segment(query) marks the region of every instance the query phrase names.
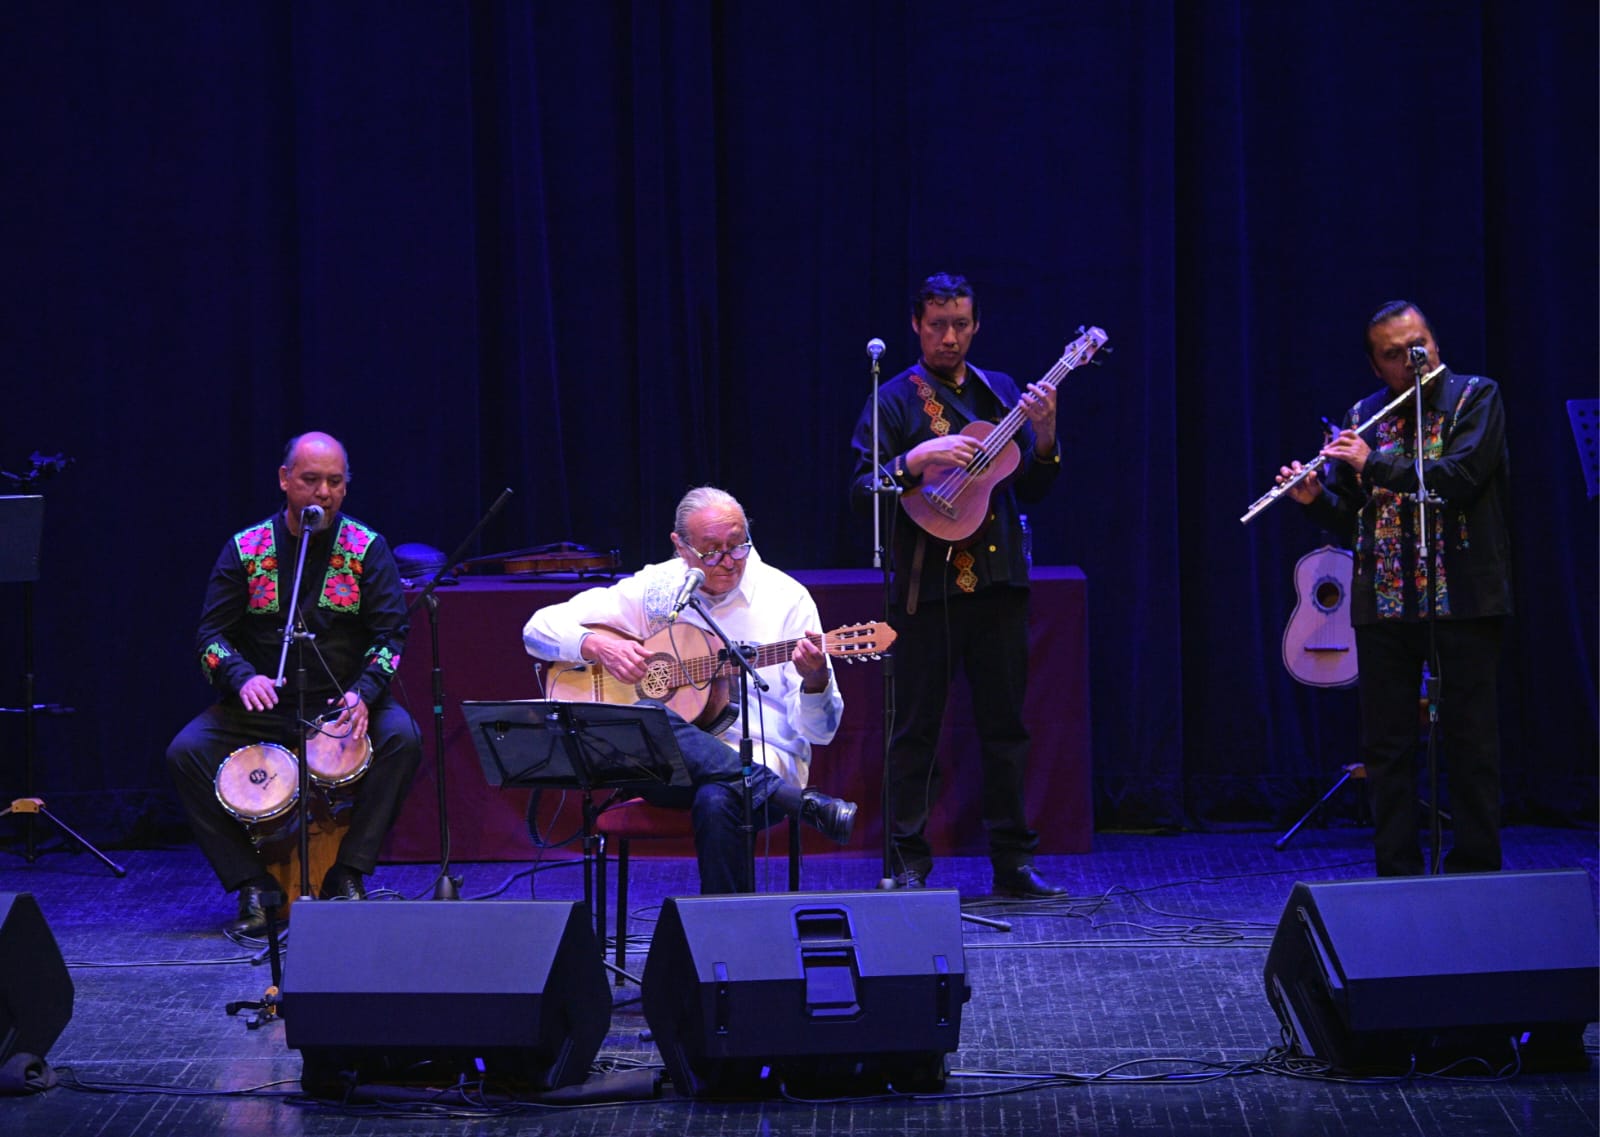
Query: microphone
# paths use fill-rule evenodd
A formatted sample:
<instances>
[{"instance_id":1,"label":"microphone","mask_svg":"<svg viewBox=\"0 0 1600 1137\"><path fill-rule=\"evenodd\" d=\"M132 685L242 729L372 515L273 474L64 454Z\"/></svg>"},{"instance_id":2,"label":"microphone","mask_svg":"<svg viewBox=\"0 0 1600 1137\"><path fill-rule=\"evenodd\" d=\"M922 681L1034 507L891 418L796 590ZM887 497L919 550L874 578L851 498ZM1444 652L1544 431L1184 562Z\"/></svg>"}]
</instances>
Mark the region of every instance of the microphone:
<instances>
[{"instance_id":1,"label":"microphone","mask_svg":"<svg viewBox=\"0 0 1600 1137\"><path fill-rule=\"evenodd\" d=\"M886 345L883 340L875 337L870 339L866 347L867 352L872 359L876 361L884 353Z\"/></svg>"},{"instance_id":2,"label":"microphone","mask_svg":"<svg viewBox=\"0 0 1600 1137\"><path fill-rule=\"evenodd\" d=\"M313 532L320 528L323 523L325 513L322 507L313 504L305 507L301 512L302 532L308 533Z\"/></svg>"},{"instance_id":3,"label":"microphone","mask_svg":"<svg viewBox=\"0 0 1600 1137\"><path fill-rule=\"evenodd\" d=\"M1425 369L1427 362L1427 351L1425 347L1418 345L1409 348L1409 358L1411 365L1419 370Z\"/></svg>"},{"instance_id":4,"label":"microphone","mask_svg":"<svg viewBox=\"0 0 1600 1137\"><path fill-rule=\"evenodd\" d=\"M705 580L705 572L698 568L690 568L687 573L675 599L668 618L669 622L676 620L681 612L688 604L694 592L698 590Z\"/></svg>"}]
</instances>

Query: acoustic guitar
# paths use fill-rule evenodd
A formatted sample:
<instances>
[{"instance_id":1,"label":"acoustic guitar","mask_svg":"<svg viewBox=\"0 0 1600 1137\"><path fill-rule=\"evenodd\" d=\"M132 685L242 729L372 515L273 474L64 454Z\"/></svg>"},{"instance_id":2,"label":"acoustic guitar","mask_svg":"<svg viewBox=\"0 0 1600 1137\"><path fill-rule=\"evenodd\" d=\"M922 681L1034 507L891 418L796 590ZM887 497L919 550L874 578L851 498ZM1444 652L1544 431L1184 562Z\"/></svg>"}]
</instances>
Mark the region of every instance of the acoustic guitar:
<instances>
[{"instance_id":1,"label":"acoustic guitar","mask_svg":"<svg viewBox=\"0 0 1600 1137\"><path fill-rule=\"evenodd\" d=\"M1320 687L1341 687L1357 681L1357 655L1350 616L1349 595L1353 571L1353 556L1348 550L1325 546L1303 556L1296 565L1295 579L1299 597L1283 636L1282 651L1284 665L1295 679L1305 684Z\"/></svg>"},{"instance_id":2,"label":"acoustic guitar","mask_svg":"<svg viewBox=\"0 0 1600 1137\"><path fill-rule=\"evenodd\" d=\"M980 528L988 514L990 496L995 486L1011 475L1019 466L1022 454L1012 439L1027 419L1019 406L1011 409L998 424L974 421L960 432L979 441L981 449L965 467L949 469L900 497L905 509L917 525L936 538L952 543L967 539ZM1093 326L1068 345L1061 359L1038 382L1053 390L1069 372L1087 363L1108 338L1106 332Z\"/></svg>"},{"instance_id":3,"label":"acoustic guitar","mask_svg":"<svg viewBox=\"0 0 1600 1137\"><path fill-rule=\"evenodd\" d=\"M714 725L731 704L732 683L738 678L735 667L720 654L721 642L699 627L684 622L667 627L640 642L653 653L642 678L630 684L609 673L602 664L585 661L551 663L547 669L546 698L567 701L630 704L646 699L660 701L687 721L715 731L728 724ZM840 627L822 635L820 647L827 656L852 662L861 659L876 659L891 647L897 635L886 623L874 622ZM749 659L757 669L788 662L799 640L792 639L750 648Z\"/></svg>"}]
</instances>

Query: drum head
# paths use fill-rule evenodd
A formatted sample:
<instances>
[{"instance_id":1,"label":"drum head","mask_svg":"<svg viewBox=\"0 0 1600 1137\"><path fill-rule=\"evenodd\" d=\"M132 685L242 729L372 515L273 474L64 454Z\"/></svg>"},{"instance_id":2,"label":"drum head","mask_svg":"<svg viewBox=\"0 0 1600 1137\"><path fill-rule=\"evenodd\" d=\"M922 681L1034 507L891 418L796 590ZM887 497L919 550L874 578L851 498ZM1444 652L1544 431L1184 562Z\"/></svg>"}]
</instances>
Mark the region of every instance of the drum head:
<instances>
[{"instance_id":1,"label":"drum head","mask_svg":"<svg viewBox=\"0 0 1600 1137\"><path fill-rule=\"evenodd\" d=\"M320 785L331 788L350 784L362 776L370 764L372 751L370 741L366 735L342 737L320 731L312 731L307 735L306 750L311 778Z\"/></svg>"},{"instance_id":2,"label":"drum head","mask_svg":"<svg viewBox=\"0 0 1600 1137\"><path fill-rule=\"evenodd\" d=\"M232 752L222 764L216 775L216 796L225 809L234 817L248 824L277 818L290 810L298 798L298 763L292 752L277 743L263 742L242 747Z\"/></svg>"}]
</instances>

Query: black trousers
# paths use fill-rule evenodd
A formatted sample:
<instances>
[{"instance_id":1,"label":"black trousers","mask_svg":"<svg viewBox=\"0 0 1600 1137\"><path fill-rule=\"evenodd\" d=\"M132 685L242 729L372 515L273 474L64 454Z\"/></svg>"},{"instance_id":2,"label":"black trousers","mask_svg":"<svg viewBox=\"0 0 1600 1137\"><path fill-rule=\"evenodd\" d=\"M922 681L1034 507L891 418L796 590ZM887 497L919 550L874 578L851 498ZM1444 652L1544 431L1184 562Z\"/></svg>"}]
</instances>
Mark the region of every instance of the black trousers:
<instances>
[{"instance_id":1,"label":"black trousers","mask_svg":"<svg viewBox=\"0 0 1600 1137\"><path fill-rule=\"evenodd\" d=\"M740 753L668 709L667 716L692 783L688 798L702 894L748 893L755 890L751 859L744 835L744 777ZM751 818L753 830L760 831L797 811L800 791L791 787L786 794L784 781L760 762L752 764L750 779ZM685 803L685 792L677 787L643 797L658 805L681 808Z\"/></svg>"},{"instance_id":2,"label":"black trousers","mask_svg":"<svg viewBox=\"0 0 1600 1137\"><path fill-rule=\"evenodd\" d=\"M1496 683L1502 632L1501 618L1438 621L1435 626L1439 659L1438 751L1451 814L1451 847L1443 868L1452 873L1500 870L1500 756ZM1419 840L1418 773L1419 733L1418 704L1423 663L1427 660L1429 629L1424 622L1396 622L1356 627L1361 717L1361 752L1374 809L1376 868L1379 876L1418 875L1426 870Z\"/></svg>"},{"instance_id":3,"label":"black trousers","mask_svg":"<svg viewBox=\"0 0 1600 1137\"><path fill-rule=\"evenodd\" d=\"M190 721L168 746L167 765L198 843L225 890L232 891L266 871L244 824L226 811L216 794L216 773L229 754L238 748L262 742L275 742L299 751L289 719L279 711L253 712L237 706L217 702ZM342 840L337 862L367 874L375 869L382 842L396 819L421 760L421 737L407 710L386 697L369 710L368 736L374 749L368 771L352 785L353 802L350 828Z\"/></svg>"},{"instance_id":4,"label":"black trousers","mask_svg":"<svg viewBox=\"0 0 1600 1137\"><path fill-rule=\"evenodd\" d=\"M894 649L896 717L888 758L889 798L893 841L899 861L894 870L927 874L934 856L924 830L943 783L936 756L951 681L958 671L965 676L970 691L982 766L982 814L994 866L1002 871L1031 862L1039 837L1027 822L1024 798L1030 740L1023 719L1028 657L1028 590L1014 587L993 587L921 605L913 616L897 610L890 619L899 636ZM955 761L971 761L974 756L961 754Z\"/></svg>"}]
</instances>

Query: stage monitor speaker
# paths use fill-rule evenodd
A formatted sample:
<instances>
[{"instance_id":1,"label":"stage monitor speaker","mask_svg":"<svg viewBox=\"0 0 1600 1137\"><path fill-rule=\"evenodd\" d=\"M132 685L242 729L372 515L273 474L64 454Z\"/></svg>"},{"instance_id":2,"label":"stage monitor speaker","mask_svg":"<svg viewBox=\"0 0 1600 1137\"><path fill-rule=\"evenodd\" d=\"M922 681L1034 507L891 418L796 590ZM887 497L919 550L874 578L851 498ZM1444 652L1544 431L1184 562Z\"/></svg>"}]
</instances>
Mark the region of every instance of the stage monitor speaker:
<instances>
[{"instance_id":1,"label":"stage monitor speaker","mask_svg":"<svg viewBox=\"0 0 1600 1137\"><path fill-rule=\"evenodd\" d=\"M649 951L641 988L645 1015L676 1090L689 1096L764 1095L784 1091L805 1096L861 1093L884 1089L929 1091L943 1088L947 1055L958 1047L962 1006L968 999L958 893L947 890L678 897L666 900Z\"/></svg>"},{"instance_id":2,"label":"stage monitor speaker","mask_svg":"<svg viewBox=\"0 0 1600 1137\"><path fill-rule=\"evenodd\" d=\"M537 1091L583 1082L611 1024L611 995L586 907L576 902L336 901L296 904L282 999L287 1044L303 1053L302 1087L313 1096L338 1096L353 1084L455 1085L459 1079Z\"/></svg>"},{"instance_id":3,"label":"stage monitor speaker","mask_svg":"<svg viewBox=\"0 0 1600 1137\"><path fill-rule=\"evenodd\" d=\"M0 1093L24 1093L45 1089L55 1081L43 1059L72 1017L75 990L56 941L31 893L0 893Z\"/></svg>"},{"instance_id":4,"label":"stage monitor speaker","mask_svg":"<svg viewBox=\"0 0 1600 1137\"><path fill-rule=\"evenodd\" d=\"M1582 870L1369 879L1294 885L1276 931L1264 972L1266 992L1294 1050L1346 1072L1433 1071L1459 1059L1480 1058L1492 1069L1585 1069L1588 1063L1581 1036L1600 1005L1600 952L1591 882Z\"/></svg>"}]
</instances>

